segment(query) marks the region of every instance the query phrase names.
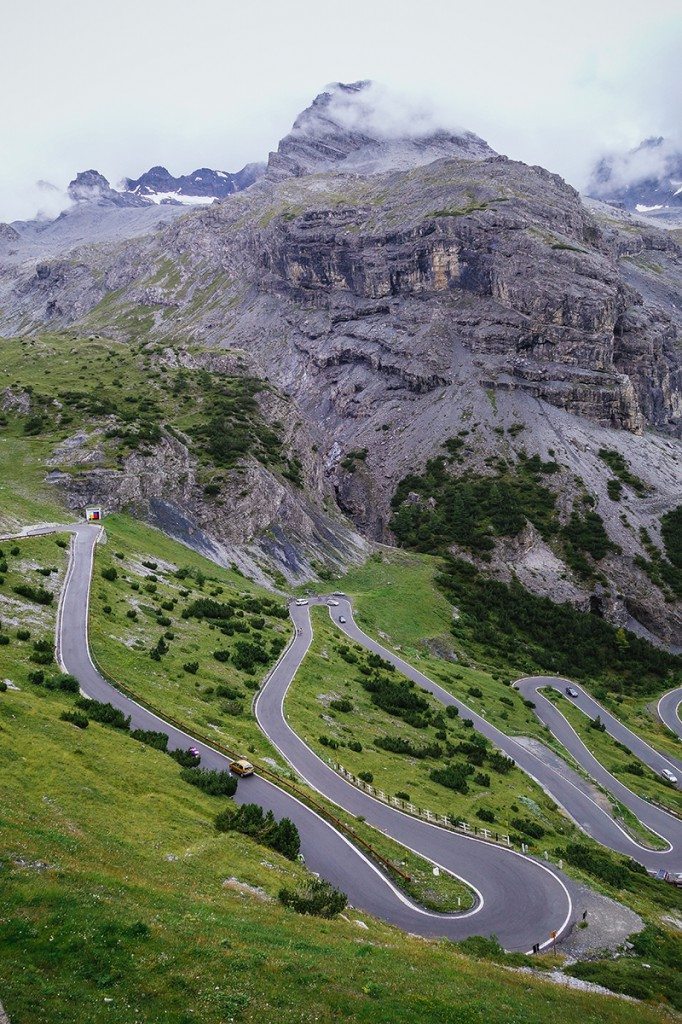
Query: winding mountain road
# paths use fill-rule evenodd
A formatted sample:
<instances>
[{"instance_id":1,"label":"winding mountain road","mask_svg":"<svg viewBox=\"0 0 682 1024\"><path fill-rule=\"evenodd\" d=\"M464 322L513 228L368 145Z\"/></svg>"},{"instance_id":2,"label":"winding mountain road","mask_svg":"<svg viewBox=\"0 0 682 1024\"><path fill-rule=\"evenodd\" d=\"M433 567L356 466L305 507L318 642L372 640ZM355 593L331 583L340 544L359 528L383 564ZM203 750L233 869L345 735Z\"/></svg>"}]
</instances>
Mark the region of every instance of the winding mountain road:
<instances>
[{"instance_id":1,"label":"winding mountain road","mask_svg":"<svg viewBox=\"0 0 682 1024\"><path fill-rule=\"evenodd\" d=\"M682 870L682 821L638 797L612 776L590 753L566 720L551 703L535 692L539 687L558 684L555 678L536 677L520 681L518 685L522 692L532 693L536 706L542 702L541 720L553 723L551 727L565 747L596 781L632 810L641 821L669 843L669 850L653 851L643 846L620 826L606 809L593 798L586 787L579 785L572 773L553 767L515 739L502 732L423 673L364 633L354 620L351 604L347 599L339 598L339 605L329 609L332 620L351 639L388 660L408 678L431 693L445 705L452 705L473 722L475 729L487 738L544 788L556 802L566 810L587 834L603 845L637 860L653 871L663 868L674 870ZM668 761L640 740L643 751L651 759L660 758L666 766ZM631 749L638 738L621 726L629 734ZM567 681L558 681L564 687Z\"/></svg>"},{"instance_id":2,"label":"winding mountain road","mask_svg":"<svg viewBox=\"0 0 682 1024\"><path fill-rule=\"evenodd\" d=\"M553 867L503 847L451 831L412 817L351 786L310 750L285 721L284 696L313 639L308 607L290 606L296 632L260 691L254 704L258 724L286 760L311 787L350 813L363 816L369 824L468 883L478 895L475 907L466 913L448 916L427 911L412 903L358 848L311 808L259 775L239 781L236 802L256 802L280 817L289 816L297 825L307 866L346 892L352 904L407 931L425 936L441 936L456 940L475 934L495 934L508 950L528 950L536 943L547 946L553 931L560 937L571 926L573 914L572 883ZM91 659L88 641L88 610L94 551L102 529L89 523L26 530L23 535L68 530L73 534L69 565L61 597L57 628L57 653L61 666L78 678L83 692L98 700L107 701L131 717L132 727L161 730L169 736L169 749L193 745L199 749L204 767L226 770L229 759L205 743L170 724L125 695L101 675ZM399 670L447 704L455 704L473 720L475 727L551 793L597 840L654 868L666 866L680 845L679 822L666 814L663 834L671 843L671 849L659 855L637 845L589 796L510 737L506 736L423 674L363 633L353 619L350 603L342 600L338 607L329 609L333 621L352 639L392 662ZM542 686L545 681L522 681Z\"/></svg>"},{"instance_id":3,"label":"winding mountain road","mask_svg":"<svg viewBox=\"0 0 682 1024\"><path fill-rule=\"evenodd\" d=\"M665 768L678 775L682 772L682 761L670 755L661 754L619 720L579 685L569 680L555 677L529 677L518 681L514 684L523 696L536 702L536 712L553 733L556 717L548 714L545 705L549 702L537 692L540 688L551 687L564 696L568 687L577 692L578 696L568 700L590 719L600 718L608 733L612 738L628 747L636 757L659 775ZM575 755L569 734L565 732L562 737L557 736L570 752ZM682 696L682 689L666 694L661 700L677 694L678 703ZM559 709L552 705L555 712L559 710L559 717L563 719ZM682 781L679 781L676 788L682 788Z\"/></svg>"}]
</instances>

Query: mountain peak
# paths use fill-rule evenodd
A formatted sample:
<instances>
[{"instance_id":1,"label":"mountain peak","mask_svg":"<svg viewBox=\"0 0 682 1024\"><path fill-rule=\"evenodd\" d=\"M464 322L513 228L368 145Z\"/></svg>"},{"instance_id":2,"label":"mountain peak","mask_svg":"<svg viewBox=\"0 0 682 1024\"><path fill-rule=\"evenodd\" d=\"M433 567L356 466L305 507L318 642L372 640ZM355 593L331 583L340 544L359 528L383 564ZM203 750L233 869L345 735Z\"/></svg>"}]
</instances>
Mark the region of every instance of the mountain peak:
<instances>
[{"instance_id":1,"label":"mountain peak","mask_svg":"<svg viewBox=\"0 0 682 1024\"><path fill-rule=\"evenodd\" d=\"M464 129L448 130L438 125L431 111L405 101L370 80L363 80L351 83L336 82L328 86L296 119L290 133L281 140L276 153L270 153L267 173L272 179L333 170L354 173L378 173L392 169L403 169L428 163L444 157L478 160L497 155L484 140Z\"/></svg>"},{"instance_id":2,"label":"mountain peak","mask_svg":"<svg viewBox=\"0 0 682 1024\"><path fill-rule=\"evenodd\" d=\"M143 205L143 201L134 196L121 193L112 188L108 180L98 170L90 169L78 173L68 186L68 196L73 202L78 204L87 203L99 206L115 206L119 207Z\"/></svg>"}]
</instances>

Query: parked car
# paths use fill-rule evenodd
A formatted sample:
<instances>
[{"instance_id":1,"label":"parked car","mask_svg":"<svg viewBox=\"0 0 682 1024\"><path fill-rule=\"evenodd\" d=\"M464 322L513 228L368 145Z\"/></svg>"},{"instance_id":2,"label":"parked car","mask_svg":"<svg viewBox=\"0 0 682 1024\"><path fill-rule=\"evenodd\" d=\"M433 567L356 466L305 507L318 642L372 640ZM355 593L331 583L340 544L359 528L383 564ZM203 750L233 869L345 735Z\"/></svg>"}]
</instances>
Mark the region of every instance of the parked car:
<instances>
[{"instance_id":1,"label":"parked car","mask_svg":"<svg viewBox=\"0 0 682 1024\"><path fill-rule=\"evenodd\" d=\"M347 620L344 616L339 616L339 620L338 618L339 623L344 624L348 621Z\"/></svg>"},{"instance_id":2,"label":"parked car","mask_svg":"<svg viewBox=\"0 0 682 1024\"><path fill-rule=\"evenodd\" d=\"M309 604L309 602L307 598L298 598L294 603L298 606L305 606Z\"/></svg>"},{"instance_id":3,"label":"parked car","mask_svg":"<svg viewBox=\"0 0 682 1024\"><path fill-rule=\"evenodd\" d=\"M327 602L327 606L331 607L335 607L339 606L339 601L333 599L329 599Z\"/></svg>"},{"instance_id":4,"label":"parked car","mask_svg":"<svg viewBox=\"0 0 682 1024\"><path fill-rule=\"evenodd\" d=\"M669 872L664 869L659 869L654 876L654 880L659 880L678 887L682 887L682 873L678 872Z\"/></svg>"},{"instance_id":5,"label":"parked car","mask_svg":"<svg viewBox=\"0 0 682 1024\"><path fill-rule=\"evenodd\" d=\"M677 776L675 776L673 772L668 769L663 769L661 772L661 776L669 782L675 785L678 781Z\"/></svg>"},{"instance_id":6,"label":"parked car","mask_svg":"<svg viewBox=\"0 0 682 1024\"><path fill-rule=\"evenodd\" d=\"M236 774L242 777L252 775L254 772L254 766L245 759L239 759L230 763L230 769Z\"/></svg>"},{"instance_id":7,"label":"parked car","mask_svg":"<svg viewBox=\"0 0 682 1024\"><path fill-rule=\"evenodd\" d=\"M565 691L566 695L571 698L578 698L579 694L575 688L571 687L567 687Z\"/></svg>"},{"instance_id":8,"label":"parked car","mask_svg":"<svg viewBox=\"0 0 682 1024\"><path fill-rule=\"evenodd\" d=\"M338 591L334 591L333 594L334 597L346 597L346 593Z\"/></svg>"}]
</instances>

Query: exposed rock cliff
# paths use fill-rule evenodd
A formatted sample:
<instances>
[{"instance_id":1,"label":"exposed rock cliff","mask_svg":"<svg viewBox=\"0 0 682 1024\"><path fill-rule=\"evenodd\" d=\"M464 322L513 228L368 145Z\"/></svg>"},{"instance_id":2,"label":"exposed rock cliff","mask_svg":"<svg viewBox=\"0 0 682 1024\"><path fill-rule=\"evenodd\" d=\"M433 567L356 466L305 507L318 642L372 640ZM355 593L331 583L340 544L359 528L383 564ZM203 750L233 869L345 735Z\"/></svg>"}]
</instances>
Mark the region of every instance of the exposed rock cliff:
<instances>
[{"instance_id":1,"label":"exposed rock cliff","mask_svg":"<svg viewBox=\"0 0 682 1024\"><path fill-rule=\"evenodd\" d=\"M77 323L79 328L170 350L239 351L289 399L288 425L308 454L305 494L250 466L238 522L215 523L190 483L187 493L163 487L173 459L182 457L167 438L151 468L132 462L117 476L92 475L69 486L70 500L131 498L148 518L165 525L163 502L171 495L173 508L204 536L246 550L255 536L261 552L293 571L308 571L311 562L354 542L338 516L338 508L369 538L390 542L390 502L400 478L424 465L448 438L467 433L460 470L484 474L500 455L512 464L526 452L561 463L562 523L585 488L593 496L615 548L603 562L599 607L614 618L629 614L668 640L680 626L679 614L634 559L646 557L640 530L660 543L659 516L679 500L679 445L673 440L682 405L679 354L682 253L669 236L595 204L589 206L557 175L498 156L473 135L432 132L401 138L376 131L364 108L354 118L345 107L367 91L356 85L335 88L318 98L271 157L267 177L221 203L189 213L147 237L95 248L58 260L29 261L0 276L0 298L6 331ZM490 568L504 577L516 571L531 589L590 608L593 586L573 576L558 551L530 536L497 547ZM598 450L616 450L646 486L641 496L621 507L606 490L612 474Z\"/></svg>"}]
</instances>

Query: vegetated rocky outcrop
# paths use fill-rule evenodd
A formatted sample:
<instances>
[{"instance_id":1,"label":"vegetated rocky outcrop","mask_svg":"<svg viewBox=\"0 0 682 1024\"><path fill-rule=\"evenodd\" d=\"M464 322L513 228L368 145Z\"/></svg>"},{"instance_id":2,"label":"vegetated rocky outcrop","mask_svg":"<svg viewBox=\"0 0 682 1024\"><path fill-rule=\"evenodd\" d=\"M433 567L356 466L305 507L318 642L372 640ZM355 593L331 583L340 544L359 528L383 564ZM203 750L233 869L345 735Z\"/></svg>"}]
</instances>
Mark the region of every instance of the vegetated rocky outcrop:
<instances>
[{"instance_id":1,"label":"vegetated rocky outcrop","mask_svg":"<svg viewBox=\"0 0 682 1024\"><path fill-rule=\"evenodd\" d=\"M336 507L332 489L315 454L315 438L286 397L254 376L254 366L245 352L219 350L199 351L168 347L158 351L144 350L142 357L151 377L176 383L172 405L158 406L163 393L151 380L146 396L159 412L143 440L127 445L121 440L142 426L134 418L121 420L120 410L112 406L108 390L99 417L86 419L81 426L53 447L47 480L61 491L66 505L77 510L91 503L102 503L109 512L125 510L133 513L222 564L236 564L243 572L265 584L341 571L351 562L365 560L371 548ZM29 414L38 399L30 394L9 389L0 396L0 408ZM187 431L177 427L173 405L182 406L193 422ZM62 411L69 410L59 402L54 427L60 428ZM46 359L50 340L35 357ZM97 394L88 408L97 409ZM43 406L43 417L52 412Z\"/></svg>"},{"instance_id":2,"label":"vegetated rocky outcrop","mask_svg":"<svg viewBox=\"0 0 682 1024\"><path fill-rule=\"evenodd\" d=\"M648 557L640 530L660 545L660 516L679 501L680 329L681 251L670 236L597 203L588 205L558 176L495 154L471 133L423 133L407 138L383 136L364 106L351 117L346 106L365 93L360 84L322 94L272 156L265 177L226 201L182 216L154 234L40 265L15 263L0 279L5 332L79 323L81 329L177 347L240 351L288 398L292 443L306 448L321 487L299 494L287 484L292 506L310 503L323 511L332 498L362 536L391 543L391 500L400 478L424 466L448 438L469 431L455 472L490 473L490 460L502 455L511 465L525 452L558 462L562 470L550 484L559 494L558 515L565 522L585 491L591 495L615 547L595 566L599 584L575 577L552 545L527 531L512 542L498 542L488 570L507 578L514 572L532 589L643 627L669 641L681 623L674 605L642 566ZM608 495L613 474L599 450L617 451L645 486L639 497L626 486L620 501ZM189 516L211 535L216 528L194 507ZM253 504L261 506L269 485L253 491ZM276 501L269 509L273 531L278 513Z\"/></svg>"}]
</instances>

